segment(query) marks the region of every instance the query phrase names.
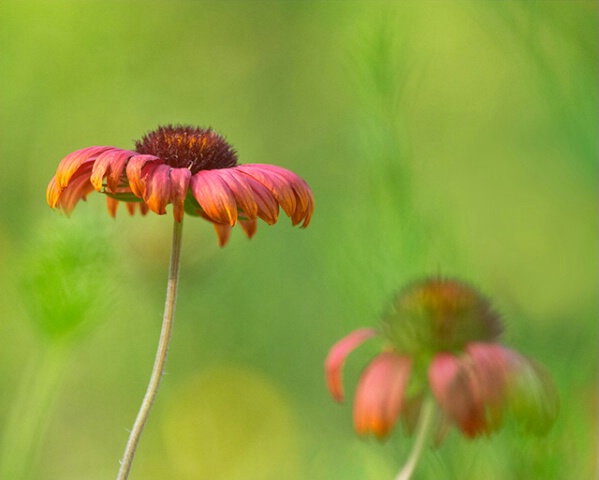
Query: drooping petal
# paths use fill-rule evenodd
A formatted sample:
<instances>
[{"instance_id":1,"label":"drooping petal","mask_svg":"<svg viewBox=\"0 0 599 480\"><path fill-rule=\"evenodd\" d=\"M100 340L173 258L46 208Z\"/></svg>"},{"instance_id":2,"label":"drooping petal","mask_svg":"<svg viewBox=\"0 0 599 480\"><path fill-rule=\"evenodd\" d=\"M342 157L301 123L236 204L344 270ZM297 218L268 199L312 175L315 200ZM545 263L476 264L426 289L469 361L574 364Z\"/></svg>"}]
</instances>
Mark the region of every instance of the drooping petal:
<instances>
[{"instance_id":1,"label":"drooping petal","mask_svg":"<svg viewBox=\"0 0 599 480\"><path fill-rule=\"evenodd\" d=\"M447 415L460 429L467 437L471 438L483 433L489 433L489 426L486 421L483 401L480 389L477 384L475 374L471 364L449 353L439 353L433 358L428 371L431 390L441 408Z\"/></svg>"},{"instance_id":2,"label":"drooping petal","mask_svg":"<svg viewBox=\"0 0 599 480\"><path fill-rule=\"evenodd\" d=\"M192 176L190 184L193 195L207 216L216 223L234 225L237 220L237 209L234 195L230 188L220 175L217 170L203 170Z\"/></svg>"},{"instance_id":3,"label":"drooping petal","mask_svg":"<svg viewBox=\"0 0 599 480\"><path fill-rule=\"evenodd\" d=\"M296 209L296 198L290 181L278 172L269 170L266 165L256 164L248 164L237 166L238 170L254 178L268 188L283 209L287 216L291 217Z\"/></svg>"},{"instance_id":4,"label":"drooping petal","mask_svg":"<svg viewBox=\"0 0 599 480\"><path fill-rule=\"evenodd\" d=\"M94 189L89 180L89 176L93 163L88 161L81 164L78 170L71 176L68 186L61 189L57 200L56 201L56 206L60 209L68 216L80 200L85 200L88 194Z\"/></svg>"},{"instance_id":5,"label":"drooping petal","mask_svg":"<svg viewBox=\"0 0 599 480\"><path fill-rule=\"evenodd\" d=\"M49 183L47 187L46 194L46 199L49 206L54 209L59 201L61 190L58 186L56 182L56 177L54 176Z\"/></svg>"},{"instance_id":6,"label":"drooping petal","mask_svg":"<svg viewBox=\"0 0 599 480\"><path fill-rule=\"evenodd\" d=\"M117 209L119 205L120 202L112 197L106 196L107 208L109 213L111 217L115 218L116 216Z\"/></svg>"},{"instance_id":7,"label":"drooping petal","mask_svg":"<svg viewBox=\"0 0 599 480\"><path fill-rule=\"evenodd\" d=\"M133 156L137 155L135 152L116 148L112 148L98 155L94 164L90 180L97 191L101 191L103 185L103 181L105 177L108 190L115 193L119 185L120 178L124 171L127 161Z\"/></svg>"},{"instance_id":8,"label":"drooping petal","mask_svg":"<svg viewBox=\"0 0 599 480\"><path fill-rule=\"evenodd\" d=\"M242 220L239 222L241 226L248 239L251 239L255 234L257 230L257 221L255 220Z\"/></svg>"},{"instance_id":9,"label":"drooping petal","mask_svg":"<svg viewBox=\"0 0 599 480\"><path fill-rule=\"evenodd\" d=\"M227 224L220 224L214 223L214 228L217 234L220 247L224 247L228 242L230 237L231 231L231 225Z\"/></svg>"},{"instance_id":10,"label":"drooping petal","mask_svg":"<svg viewBox=\"0 0 599 480\"><path fill-rule=\"evenodd\" d=\"M161 216L166 213L166 208L171 198L171 182L169 174L171 167L167 165L153 165L148 168L145 180L145 186L143 199L150 209Z\"/></svg>"},{"instance_id":11,"label":"drooping petal","mask_svg":"<svg viewBox=\"0 0 599 480\"><path fill-rule=\"evenodd\" d=\"M286 179L293 189L296 199L296 207L292 217L292 224L296 225L303 220L301 228L304 228L308 226L314 209L314 201L312 192L309 186L301 177L290 171L274 165L265 165L266 169L271 172L278 173Z\"/></svg>"},{"instance_id":12,"label":"drooping petal","mask_svg":"<svg viewBox=\"0 0 599 480\"><path fill-rule=\"evenodd\" d=\"M153 164L163 164L162 160L152 155L137 155L130 158L127 164L126 173L132 193L140 198L144 198L145 192L146 175L148 170L147 165L148 163Z\"/></svg>"},{"instance_id":13,"label":"drooping petal","mask_svg":"<svg viewBox=\"0 0 599 480\"><path fill-rule=\"evenodd\" d=\"M342 369L348 355L367 340L377 335L377 330L370 328L363 328L354 331L340 340L331 348L325 361L325 376L328 389L335 400L339 402L343 401Z\"/></svg>"},{"instance_id":14,"label":"drooping petal","mask_svg":"<svg viewBox=\"0 0 599 480\"><path fill-rule=\"evenodd\" d=\"M501 426L506 405L506 386L511 368L511 364L515 358L510 351L495 343L482 343L477 342L468 344L465 350L466 355L470 357L477 387L484 404L487 428L490 431L496 430Z\"/></svg>"},{"instance_id":15,"label":"drooping petal","mask_svg":"<svg viewBox=\"0 0 599 480\"><path fill-rule=\"evenodd\" d=\"M354 406L354 425L357 433L363 435L371 432L379 438L384 438L392 429L402 408L405 393L412 367L412 358L400 355L393 352L383 352L372 361L361 376L357 389Z\"/></svg>"},{"instance_id":16,"label":"drooping petal","mask_svg":"<svg viewBox=\"0 0 599 480\"><path fill-rule=\"evenodd\" d=\"M173 211L175 219L178 223L182 221L184 214L184 205L190 183L191 173L189 169L185 168L174 168L170 170L171 190L171 201L173 205Z\"/></svg>"},{"instance_id":17,"label":"drooping petal","mask_svg":"<svg viewBox=\"0 0 599 480\"><path fill-rule=\"evenodd\" d=\"M65 157L59 164L56 175L56 183L59 188L65 188L69 183L71 178L84 162L93 159L103 152L115 147L99 146L94 146L75 151Z\"/></svg>"},{"instance_id":18,"label":"drooping petal","mask_svg":"<svg viewBox=\"0 0 599 480\"><path fill-rule=\"evenodd\" d=\"M125 202L125 203L128 213L133 216L138 208L142 216L144 216L148 213L149 209L149 208L145 202Z\"/></svg>"},{"instance_id":19,"label":"drooping petal","mask_svg":"<svg viewBox=\"0 0 599 480\"><path fill-rule=\"evenodd\" d=\"M268 188L273 194L285 212L292 220L292 224L296 225L303 220L302 228L308 227L313 210L314 204L312 191L304 180L293 172L277 166L264 164L248 164L237 167L237 168L256 179Z\"/></svg>"},{"instance_id":20,"label":"drooping petal","mask_svg":"<svg viewBox=\"0 0 599 480\"><path fill-rule=\"evenodd\" d=\"M246 176L245 181L250 187L252 191L254 201L257 206L257 216L268 224L271 225L275 224L278 220L279 210L279 205L271 192L262 184L250 176Z\"/></svg>"},{"instance_id":21,"label":"drooping petal","mask_svg":"<svg viewBox=\"0 0 599 480\"><path fill-rule=\"evenodd\" d=\"M544 368L532 360L509 350L512 360L506 386L506 392L508 408L514 417L526 432L538 435L544 435L552 425L557 417L559 410L559 399L556 388L551 378Z\"/></svg>"},{"instance_id":22,"label":"drooping petal","mask_svg":"<svg viewBox=\"0 0 599 480\"><path fill-rule=\"evenodd\" d=\"M243 211L243 216L249 220L254 220L257 218L258 210L254 192L250 184L247 180L247 176L245 175L236 168L232 168L230 169L222 169L219 173L234 195L238 206Z\"/></svg>"}]
</instances>

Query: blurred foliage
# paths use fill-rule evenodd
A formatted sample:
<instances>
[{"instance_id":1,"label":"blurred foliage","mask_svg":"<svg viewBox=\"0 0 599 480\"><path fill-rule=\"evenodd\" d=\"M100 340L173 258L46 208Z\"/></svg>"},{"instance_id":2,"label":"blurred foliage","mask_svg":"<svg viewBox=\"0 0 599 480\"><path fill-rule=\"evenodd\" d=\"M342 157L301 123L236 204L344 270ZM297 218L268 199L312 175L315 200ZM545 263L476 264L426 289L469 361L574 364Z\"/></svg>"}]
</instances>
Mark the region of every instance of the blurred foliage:
<instances>
[{"instance_id":1,"label":"blurred foliage","mask_svg":"<svg viewBox=\"0 0 599 480\"><path fill-rule=\"evenodd\" d=\"M171 217L108 217L102 196L93 194L66 220L48 209L43 192L62 156L90 144L126 147L160 123L187 123L214 127L234 145L242 163L274 163L293 170L308 180L316 196L316 215L307 231L294 230L283 220L273 228L262 224L251 243L237 230L226 249L218 249L212 228L202 219L186 218L180 293L167 373L134 464L131 478L200 478L209 471L242 472L250 479L276 478L289 463L292 478L392 479L411 444L400 431L386 444L354 438L350 407L334 405L324 389L322 362L331 344L355 327L374 325L397 289L416 277L439 273L464 278L493 298L507 325L506 343L543 363L555 378L562 402L559 420L546 438L530 439L509 428L488 440L466 442L455 435L425 457L414 478L591 478L597 476L597 180L598 26L596 1L418 1L149 1L7 0L0 3L0 156L3 172L0 225L0 300L4 312L0 327L5 346L0 353L0 432L10 421L12 405L41 344L32 323L40 309L58 315L62 301L35 285L53 281L95 291L94 282L104 275L115 292L89 307L88 314L51 324L53 332L82 320L98 326L91 335L78 337L33 462L38 478L97 479L113 476L148 379L158 337L167 275ZM52 221L65 241L64 264L34 263L31 241L52 250ZM214 431L211 422L222 422L217 453L203 462L194 456ZM348 385L352 385L371 352L365 347L347 366ZM99 239L78 252L68 251L86 229ZM21 272L29 270L30 293L21 298ZM110 245L117 246L113 262L101 261ZM67 278L63 266L76 267Z\"/></svg>"},{"instance_id":2,"label":"blurred foliage","mask_svg":"<svg viewBox=\"0 0 599 480\"><path fill-rule=\"evenodd\" d=\"M100 311L108 306L112 310L116 305L114 298L114 282L118 280L118 273L114 269L115 253L106 231L89 220L80 222L72 226L68 222L54 220L51 224L48 219L40 226L35 238L24 249L22 284L24 303L35 326L44 335L54 340L75 334L82 329L89 330L92 325L83 325L93 319L98 320Z\"/></svg>"}]
</instances>

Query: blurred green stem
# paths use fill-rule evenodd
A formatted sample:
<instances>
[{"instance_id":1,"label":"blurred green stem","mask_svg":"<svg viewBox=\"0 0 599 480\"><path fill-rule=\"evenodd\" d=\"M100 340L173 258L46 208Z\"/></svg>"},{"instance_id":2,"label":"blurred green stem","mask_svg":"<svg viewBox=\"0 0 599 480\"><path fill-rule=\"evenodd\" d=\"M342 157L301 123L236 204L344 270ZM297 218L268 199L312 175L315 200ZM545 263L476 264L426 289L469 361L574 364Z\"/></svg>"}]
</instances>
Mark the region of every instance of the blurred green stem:
<instances>
[{"instance_id":1,"label":"blurred green stem","mask_svg":"<svg viewBox=\"0 0 599 480\"><path fill-rule=\"evenodd\" d=\"M34 357L29 364L23 376L19 390L8 414L2 434L2 442L0 446L0 479L25 479L30 477L32 468L43 433L45 429L56 393L61 381L71 349L66 344L57 340L48 343L42 351L39 357Z\"/></svg>"},{"instance_id":2,"label":"blurred green stem","mask_svg":"<svg viewBox=\"0 0 599 480\"><path fill-rule=\"evenodd\" d=\"M420 414L417 426L415 443L408 459L404 466L397 476L395 480L409 480L419 460L425 445L432 431L435 421L436 406L433 398L429 397L424 402Z\"/></svg>"},{"instance_id":3,"label":"blurred green stem","mask_svg":"<svg viewBox=\"0 0 599 480\"><path fill-rule=\"evenodd\" d=\"M116 480L124 480L128 478L135 452L143 430L159 388L165 365L173 326L178 283L182 237L182 222L174 221L170 265L165 306L161 333L153 369L146 392L129 437Z\"/></svg>"}]
</instances>

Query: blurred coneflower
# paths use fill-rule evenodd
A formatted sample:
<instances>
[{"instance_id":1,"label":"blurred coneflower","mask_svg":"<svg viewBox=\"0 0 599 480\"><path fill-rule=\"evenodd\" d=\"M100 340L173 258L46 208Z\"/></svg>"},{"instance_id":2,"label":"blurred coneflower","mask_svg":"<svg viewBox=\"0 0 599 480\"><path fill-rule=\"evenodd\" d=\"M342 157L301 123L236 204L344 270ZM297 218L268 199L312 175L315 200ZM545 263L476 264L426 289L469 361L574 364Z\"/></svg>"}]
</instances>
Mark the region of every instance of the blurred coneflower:
<instances>
[{"instance_id":1,"label":"blurred coneflower","mask_svg":"<svg viewBox=\"0 0 599 480\"><path fill-rule=\"evenodd\" d=\"M185 211L190 215L201 216L214 224L221 247L227 243L231 229L238 220L249 239L256 233L258 217L270 225L278 221L279 205L294 224L305 227L309 224L313 209L313 196L306 182L291 171L275 166L263 164L238 165L236 152L221 136L211 129L171 125L158 128L137 141L135 151L106 146L94 146L75 151L63 159L47 188L47 202L51 207L60 209L69 214L80 200L85 200L88 194L94 190L106 194L108 211L114 217L120 202L124 202L131 215L138 208L143 215L150 210L161 215L166 213L166 206L172 203L175 220L181 223Z\"/></svg>"},{"instance_id":2,"label":"blurred coneflower","mask_svg":"<svg viewBox=\"0 0 599 480\"><path fill-rule=\"evenodd\" d=\"M358 434L372 434L382 439L388 435L400 417L409 433L415 431L416 439L412 453L396 480L406 480L410 477L429 435L434 432L437 443L441 442L450 425L454 425L468 438L490 434L501 427L505 413L509 412L528 432L544 434L556 419L559 403L553 383L543 368L532 360L498 343L502 328L501 320L488 301L473 288L457 280L434 278L416 283L401 291L383 321L381 330L365 328L354 331L333 346L325 362L326 383L335 401L343 402L342 369L348 355L368 339L379 336L384 340L383 351L374 358L362 373L356 390L354 408L354 425Z\"/></svg>"},{"instance_id":3,"label":"blurred coneflower","mask_svg":"<svg viewBox=\"0 0 599 480\"><path fill-rule=\"evenodd\" d=\"M290 171L276 166L261 164L238 165L236 152L221 136L211 129L171 125L160 127L144 136L136 145L135 151L106 146L89 147L71 153L61 161L47 188L46 196L49 206L63 210L68 216L76 204L94 190L105 194L109 213L114 217L119 203L124 202L131 215L138 209L144 215L150 210L160 215L165 214L167 205L173 204L174 225L168 284L162 328L154 365L146 393L130 434L116 480L124 480L128 477L137 446L159 387L166 360L172 329L178 284L183 219L184 213L205 218L214 225L221 247L228 242L231 229L238 221L250 239L256 231L258 217L268 224L277 223L280 206L294 225L308 226L312 215L314 204L312 192L304 180Z\"/></svg>"}]
</instances>

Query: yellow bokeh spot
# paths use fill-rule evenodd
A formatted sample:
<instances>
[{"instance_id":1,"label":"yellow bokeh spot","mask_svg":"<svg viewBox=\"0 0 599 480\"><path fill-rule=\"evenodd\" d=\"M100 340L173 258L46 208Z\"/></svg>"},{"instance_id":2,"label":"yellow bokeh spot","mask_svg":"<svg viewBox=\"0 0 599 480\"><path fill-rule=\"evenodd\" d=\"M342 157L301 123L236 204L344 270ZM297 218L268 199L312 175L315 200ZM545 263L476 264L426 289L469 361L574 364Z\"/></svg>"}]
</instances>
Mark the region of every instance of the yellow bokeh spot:
<instances>
[{"instance_id":1,"label":"yellow bokeh spot","mask_svg":"<svg viewBox=\"0 0 599 480\"><path fill-rule=\"evenodd\" d=\"M299 460L297 424L291 407L284 393L268 378L245 367L226 366L214 368L185 382L169 401L169 406L163 419L164 442L174 478L234 480L239 479L289 479L300 478L298 471Z\"/></svg>"}]
</instances>

